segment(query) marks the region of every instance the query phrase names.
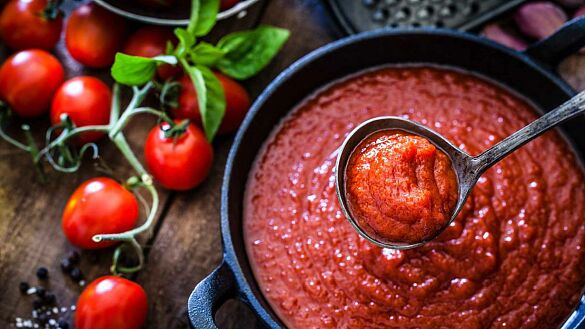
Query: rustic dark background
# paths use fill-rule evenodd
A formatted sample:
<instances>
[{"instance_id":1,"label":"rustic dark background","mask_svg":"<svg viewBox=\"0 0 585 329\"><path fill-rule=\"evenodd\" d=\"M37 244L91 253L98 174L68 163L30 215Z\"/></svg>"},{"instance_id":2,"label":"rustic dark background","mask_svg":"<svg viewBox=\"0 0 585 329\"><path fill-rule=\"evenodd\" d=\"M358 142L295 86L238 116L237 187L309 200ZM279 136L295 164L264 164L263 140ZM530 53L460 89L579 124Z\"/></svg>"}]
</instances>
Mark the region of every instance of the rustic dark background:
<instances>
[{"instance_id":1,"label":"rustic dark background","mask_svg":"<svg viewBox=\"0 0 585 329\"><path fill-rule=\"evenodd\" d=\"M13 328L16 317L30 317L32 297L21 296L17 284L24 280L36 285L37 280L34 274L38 266L47 266L51 275L49 289L56 293L60 305L74 305L82 289L59 271L59 260L72 248L61 233L60 220L63 207L73 190L86 179L100 175L89 162L76 174L50 173L46 184L39 183L27 155L0 141L0 328ZM193 287L219 263L221 258L221 246L219 228L219 193L226 157L233 138L223 137L214 142L216 156L214 168L206 182L195 190L185 193L175 193L162 190L162 204L157 223L150 235L141 239L147 246L147 267L134 278L148 292L150 309L146 328L188 328L186 313L186 301ZM260 24L271 24L289 29L293 33L279 56L258 76L246 82L245 86L254 98L279 72L306 53L342 36L321 0L266 0L250 9L244 19L231 19L218 25L210 37L211 41L230 31L251 28ZM252 312L237 301L230 301L220 309L216 317L220 328L252 328L258 326ZM107 273L111 259L111 251L82 254L81 268L89 281ZM559 68L562 75L579 90L585 87L585 55L574 55L563 62ZM154 121L148 117L141 117L134 121L126 130L129 141L136 153L142 158L142 144ZM102 156L121 178L128 177L132 170L118 154L116 149L106 142L101 145ZM111 82L108 72L86 70L69 58L61 41L56 53L68 69L68 77L83 74L92 74ZM47 126L46 120L32 123L39 133ZM8 52L0 46L0 58L5 58Z\"/></svg>"}]
</instances>

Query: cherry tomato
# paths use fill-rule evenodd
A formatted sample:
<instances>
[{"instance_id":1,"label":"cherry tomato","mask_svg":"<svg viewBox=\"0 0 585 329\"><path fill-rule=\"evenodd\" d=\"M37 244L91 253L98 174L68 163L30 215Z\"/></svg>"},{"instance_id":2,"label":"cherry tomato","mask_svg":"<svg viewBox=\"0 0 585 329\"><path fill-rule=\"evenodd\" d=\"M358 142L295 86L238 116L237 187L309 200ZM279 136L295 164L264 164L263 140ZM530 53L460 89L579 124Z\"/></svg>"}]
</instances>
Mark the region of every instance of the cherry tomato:
<instances>
[{"instance_id":1,"label":"cherry tomato","mask_svg":"<svg viewBox=\"0 0 585 329\"><path fill-rule=\"evenodd\" d=\"M90 283L84 290L80 296L77 304L75 318L75 329L140 329L144 325L146 318L148 309L147 296L144 290L139 284L118 276L103 276Z\"/></svg>"},{"instance_id":2,"label":"cherry tomato","mask_svg":"<svg viewBox=\"0 0 585 329\"><path fill-rule=\"evenodd\" d=\"M218 131L219 134L225 134L235 132L243 120L250 107L250 98L247 92L239 83L220 73L214 73L221 83L224 90L226 101L226 111L223 119ZM201 117L199 109L197 95L191 81L188 76L183 76L178 80L181 84L181 92L178 99L178 107L175 109L171 109L171 114L176 118L193 120L194 122L201 123Z\"/></svg>"},{"instance_id":3,"label":"cherry tomato","mask_svg":"<svg viewBox=\"0 0 585 329\"><path fill-rule=\"evenodd\" d=\"M104 241L97 243L92 240L93 235L102 234L120 233L133 229L138 219L139 213L139 205L134 195L114 180L109 178L100 177L91 179L85 182L76 189L66 204L62 218L62 228L67 239L74 245L83 249L99 249L109 247L117 243L116 241Z\"/></svg>"},{"instance_id":4,"label":"cherry tomato","mask_svg":"<svg viewBox=\"0 0 585 329\"><path fill-rule=\"evenodd\" d=\"M7 103L14 112L21 117L28 118L39 116L48 110L54 94L63 81L64 77L64 71L62 66L56 58L44 50L26 50L14 54L5 61L0 68L0 99Z\"/></svg>"},{"instance_id":5,"label":"cherry tomato","mask_svg":"<svg viewBox=\"0 0 585 329\"><path fill-rule=\"evenodd\" d=\"M65 31L65 41L67 49L72 57L83 65L94 68L102 68L110 66L113 63L115 55L121 48L125 39L126 27L126 22L123 18L108 11L100 7L93 3L89 3L81 6L74 10L69 17Z\"/></svg>"},{"instance_id":6,"label":"cherry tomato","mask_svg":"<svg viewBox=\"0 0 585 329\"><path fill-rule=\"evenodd\" d=\"M53 19L47 17L44 13L44 11L48 4L48 0L12 0L6 6L0 15L0 36L3 42L10 48L17 50L32 48L52 49L59 40L63 24L63 16L61 12Z\"/></svg>"},{"instance_id":7,"label":"cherry tomato","mask_svg":"<svg viewBox=\"0 0 585 329\"><path fill-rule=\"evenodd\" d=\"M167 43L169 40L176 46L177 41L172 30L171 29L157 26L146 26L139 29L129 37L124 47L123 52L129 55L147 57L152 57L165 54ZM179 67L168 64L164 64L157 67L157 74L161 80L165 80L174 76L178 75L181 71Z\"/></svg>"},{"instance_id":8,"label":"cherry tomato","mask_svg":"<svg viewBox=\"0 0 585 329\"><path fill-rule=\"evenodd\" d=\"M150 172L159 183L166 188L174 190L188 190L197 186L206 178L211 168L213 160L213 150L202 131L193 124L189 124L185 132L177 138L169 137L165 137L165 131L170 128L169 124L165 122L153 128L148 135L145 145L145 160Z\"/></svg>"},{"instance_id":9,"label":"cherry tomato","mask_svg":"<svg viewBox=\"0 0 585 329\"><path fill-rule=\"evenodd\" d=\"M71 79L65 82L57 91L54 97L51 108L51 121L54 126L60 123L62 114L66 113L77 127L92 125L105 125L109 123L111 107L112 94L108 86L99 79L89 76L79 76ZM77 137L75 141L79 144L83 144L95 141L102 137L104 133L98 132L85 132Z\"/></svg>"},{"instance_id":10,"label":"cherry tomato","mask_svg":"<svg viewBox=\"0 0 585 329\"><path fill-rule=\"evenodd\" d=\"M232 7L240 1L241 0L221 0L220 4L220 8L221 10L225 10L230 8Z\"/></svg>"}]
</instances>

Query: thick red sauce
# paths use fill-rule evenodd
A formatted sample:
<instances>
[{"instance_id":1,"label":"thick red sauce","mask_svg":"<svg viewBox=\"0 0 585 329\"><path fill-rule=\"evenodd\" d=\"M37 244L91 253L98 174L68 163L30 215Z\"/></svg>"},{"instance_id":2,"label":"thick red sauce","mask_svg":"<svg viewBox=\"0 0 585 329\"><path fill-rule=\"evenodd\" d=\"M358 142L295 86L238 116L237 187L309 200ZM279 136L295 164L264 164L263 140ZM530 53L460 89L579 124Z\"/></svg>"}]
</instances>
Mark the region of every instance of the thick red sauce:
<instances>
[{"instance_id":1,"label":"thick red sauce","mask_svg":"<svg viewBox=\"0 0 585 329\"><path fill-rule=\"evenodd\" d=\"M398 130L386 130L372 134L362 141L351 154L346 170L345 180L346 194L350 213L362 230L375 239L383 242L412 244L425 241L435 236L449 221L453 213L458 197L458 181L448 156L423 137Z\"/></svg>"},{"instance_id":2,"label":"thick red sauce","mask_svg":"<svg viewBox=\"0 0 585 329\"><path fill-rule=\"evenodd\" d=\"M359 236L344 217L337 202L333 171L337 152L346 134L363 121L380 115L400 115L429 126L469 153L478 154L538 117L530 105L498 86L467 74L436 68L388 68L360 75L338 83L317 94L294 111L273 133L262 150L250 175L244 202L244 228L248 255L261 291L285 324L294 328L557 328L577 305L585 282L585 183L582 171L567 143L555 132L550 132L529 143L488 170L478 182L460 215L436 240L416 249L401 251L378 248Z\"/></svg>"}]
</instances>

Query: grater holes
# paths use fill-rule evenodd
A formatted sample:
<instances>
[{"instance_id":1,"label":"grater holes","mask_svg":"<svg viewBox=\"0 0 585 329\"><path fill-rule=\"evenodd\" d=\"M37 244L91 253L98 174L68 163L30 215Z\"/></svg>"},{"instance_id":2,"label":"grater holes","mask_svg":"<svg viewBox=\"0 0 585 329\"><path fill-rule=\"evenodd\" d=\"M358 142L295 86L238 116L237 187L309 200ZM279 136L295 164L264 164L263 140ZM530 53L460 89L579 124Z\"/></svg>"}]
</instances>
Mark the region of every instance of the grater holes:
<instances>
[{"instance_id":1,"label":"grater holes","mask_svg":"<svg viewBox=\"0 0 585 329\"><path fill-rule=\"evenodd\" d=\"M453 4L450 4L446 6L441 8L439 12L439 15L446 18L451 17L457 14L457 6Z\"/></svg>"},{"instance_id":2,"label":"grater holes","mask_svg":"<svg viewBox=\"0 0 585 329\"><path fill-rule=\"evenodd\" d=\"M425 20L430 19L431 17L434 13L434 8L430 6L426 6L418 10L416 15L418 19Z\"/></svg>"},{"instance_id":3,"label":"grater holes","mask_svg":"<svg viewBox=\"0 0 585 329\"><path fill-rule=\"evenodd\" d=\"M387 20L389 16L389 10L384 8L380 8L373 13L372 18L374 21L378 22L382 22Z\"/></svg>"},{"instance_id":4,"label":"grater holes","mask_svg":"<svg viewBox=\"0 0 585 329\"><path fill-rule=\"evenodd\" d=\"M408 7L403 7L397 11L394 15L394 19L401 21L409 19L412 13L410 8Z\"/></svg>"},{"instance_id":5,"label":"grater holes","mask_svg":"<svg viewBox=\"0 0 585 329\"><path fill-rule=\"evenodd\" d=\"M475 19L484 13L495 8L498 3L504 3L510 0L359 0L357 2L362 4L362 8L370 19L370 25L377 27L383 26L390 27L395 27L430 26L442 28L452 27L456 27L464 22ZM355 10L355 5L349 5L357 0L332 0L342 3L348 3L347 7L350 12Z\"/></svg>"}]
</instances>

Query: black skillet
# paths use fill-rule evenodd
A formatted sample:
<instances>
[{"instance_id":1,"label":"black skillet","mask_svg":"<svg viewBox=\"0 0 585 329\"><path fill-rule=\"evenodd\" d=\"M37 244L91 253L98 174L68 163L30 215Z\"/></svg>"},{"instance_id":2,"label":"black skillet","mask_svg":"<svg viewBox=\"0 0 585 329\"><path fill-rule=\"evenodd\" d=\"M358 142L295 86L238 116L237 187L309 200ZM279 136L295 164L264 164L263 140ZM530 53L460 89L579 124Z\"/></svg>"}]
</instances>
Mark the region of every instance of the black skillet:
<instances>
[{"instance_id":1,"label":"black skillet","mask_svg":"<svg viewBox=\"0 0 585 329\"><path fill-rule=\"evenodd\" d=\"M585 44L585 19L570 22L550 38L536 44L523 53L514 51L477 36L449 30L380 30L352 36L324 46L302 58L280 74L256 100L238 132L228 158L221 195L221 227L224 251L223 261L216 270L196 286L188 301L189 318L194 328L215 328L214 313L228 298L238 298L248 305L265 326L271 328L284 327L261 294L251 270L245 250L242 226L242 203L248 174L261 146L275 127L299 102L322 86L356 72L383 65L415 63L429 63L448 66L478 73L503 84L529 99L539 108L552 109L576 93L551 70L559 60L578 49ZM572 143L577 154L585 153L585 116L573 120L561 129ZM585 326L585 297L582 302L562 328L580 328Z\"/></svg>"}]
</instances>

